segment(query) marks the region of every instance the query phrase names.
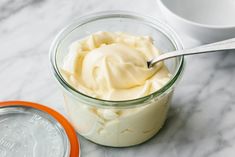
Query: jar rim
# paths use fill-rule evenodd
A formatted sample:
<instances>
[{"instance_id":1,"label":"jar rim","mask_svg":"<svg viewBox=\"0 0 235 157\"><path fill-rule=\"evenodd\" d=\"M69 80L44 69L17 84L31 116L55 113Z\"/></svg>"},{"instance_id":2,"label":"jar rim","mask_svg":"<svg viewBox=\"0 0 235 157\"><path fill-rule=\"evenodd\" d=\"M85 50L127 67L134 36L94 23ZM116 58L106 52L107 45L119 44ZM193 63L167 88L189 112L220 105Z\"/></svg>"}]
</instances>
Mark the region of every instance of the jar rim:
<instances>
[{"instance_id":1,"label":"jar rim","mask_svg":"<svg viewBox=\"0 0 235 157\"><path fill-rule=\"evenodd\" d=\"M57 81L62 85L66 92L75 96L80 96L85 102L89 101L104 106L113 106L117 107L128 106L132 106L137 104L143 103L155 97L160 96L172 87L177 81L181 75L183 71L184 67L184 56L176 57L179 58L179 63L177 66L176 72L174 73L172 78L162 87L158 90L148 95L139 98L133 99L115 101L113 100L106 100L93 97L80 92L70 85L63 77L58 68L56 58L58 48L61 42L66 36L67 34L71 32L78 27L97 19L114 18L129 18L133 19L138 20L152 24L153 27L157 25L161 25L162 30L157 29L166 36L172 43L176 49L182 49L183 45L180 39L176 33L167 25L159 20L155 18L137 13L133 12L125 11L106 11L104 12L98 12L83 16L79 18L61 30L57 35L51 45L49 53L49 57L53 73Z\"/></svg>"}]
</instances>

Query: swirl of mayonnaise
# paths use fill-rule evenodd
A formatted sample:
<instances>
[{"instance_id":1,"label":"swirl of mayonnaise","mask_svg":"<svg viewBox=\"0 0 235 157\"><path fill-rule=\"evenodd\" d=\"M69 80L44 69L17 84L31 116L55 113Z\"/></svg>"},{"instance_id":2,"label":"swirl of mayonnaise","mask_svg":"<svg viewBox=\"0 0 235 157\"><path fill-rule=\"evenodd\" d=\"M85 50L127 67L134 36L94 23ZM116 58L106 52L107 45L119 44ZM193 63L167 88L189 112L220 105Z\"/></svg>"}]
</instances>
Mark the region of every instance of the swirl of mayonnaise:
<instances>
[{"instance_id":1,"label":"swirl of mayonnaise","mask_svg":"<svg viewBox=\"0 0 235 157\"><path fill-rule=\"evenodd\" d=\"M142 97L148 95L161 88L169 80L171 75L166 67L162 62L150 69L147 68L147 61L154 57L159 55L159 51L155 47L151 38L147 36L135 36L119 32L97 32L81 40L76 41L71 44L69 51L63 62L62 73L67 82L80 92L93 97L106 100L128 100Z\"/></svg>"}]
</instances>

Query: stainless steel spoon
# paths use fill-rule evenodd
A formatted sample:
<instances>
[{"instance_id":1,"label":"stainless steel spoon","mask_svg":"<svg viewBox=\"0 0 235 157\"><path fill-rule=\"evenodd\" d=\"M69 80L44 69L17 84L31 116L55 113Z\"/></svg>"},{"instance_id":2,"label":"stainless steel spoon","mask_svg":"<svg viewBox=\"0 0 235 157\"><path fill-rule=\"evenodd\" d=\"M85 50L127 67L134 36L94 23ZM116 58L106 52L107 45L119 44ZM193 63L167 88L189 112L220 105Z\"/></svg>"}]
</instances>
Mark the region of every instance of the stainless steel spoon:
<instances>
[{"instance_id":1,"label":"stainless steel spoon","mask_svg":"<svg viewBox=\"0 0 235 157\"><path fill-rule=\"evenodd\" d=\"M174 51L167 53L162 54L158 56L147 62L148 69L154 66L157 63L164 60L180 56L189 55L199 54L203 53L218 52L216 51L230 50L235 49L235 38L231 38L233 39L230 39L222 41L209 44L189 49L180 50Z\"/></svg>"}]
</instances>

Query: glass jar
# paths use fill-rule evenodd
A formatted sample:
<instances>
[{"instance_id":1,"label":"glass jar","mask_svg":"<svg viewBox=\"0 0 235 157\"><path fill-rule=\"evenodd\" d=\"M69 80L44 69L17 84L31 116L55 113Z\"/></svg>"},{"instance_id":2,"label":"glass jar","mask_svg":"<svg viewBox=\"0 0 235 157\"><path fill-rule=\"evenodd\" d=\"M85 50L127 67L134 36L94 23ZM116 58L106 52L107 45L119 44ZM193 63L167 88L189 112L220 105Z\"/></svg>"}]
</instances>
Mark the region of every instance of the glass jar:
<instances>
[{"instance_id":1,"label":"glass jar","mask_svg":"<svg viewBox=\"0 0 235 157\"><path fill-rule=\"evenodd\" d=\"M65 108L72 124L79 134L92 141L101 145L119 147L130 146L142 143L154 136L161 128L164 124L174 88L182 73L184 62L183 57L166 60L165 63L172 75L171 79L159 90L147 96L132 100L122 101L110 101L93 98L78 91L67 82L66 82L61 73L61 67L65 56L68 52L68 47L72 42L83 38L98 31L120 32L124 32L135 35L147 35L152 37L154 41L154 45L162 52L169 52L175 50L182 49L182 45L176 34L165 24L155 19L134 13L117 11L110 12L105 12L97 13L83 17L74 21L73 23L65 28L58 34L51 47L50 52L50 59L55 77L63 89L63 93L65 101Z\"/></svg>"}]
</instances>

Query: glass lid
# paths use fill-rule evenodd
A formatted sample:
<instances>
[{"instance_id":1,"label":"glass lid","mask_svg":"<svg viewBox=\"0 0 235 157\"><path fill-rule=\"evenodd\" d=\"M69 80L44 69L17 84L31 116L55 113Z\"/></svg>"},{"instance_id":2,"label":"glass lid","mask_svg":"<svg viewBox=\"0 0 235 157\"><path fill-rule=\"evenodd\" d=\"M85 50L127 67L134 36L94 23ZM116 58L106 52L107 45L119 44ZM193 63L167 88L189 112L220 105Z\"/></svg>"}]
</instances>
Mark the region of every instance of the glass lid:
<instances>
[{"instance_id":1,"label":"glass lid","mask_svg":"<svg viewBox=\"0 0 235 157\"><path fill-rule=\"evenodd\" d=\"M69 138L71 134L71 129L69 132L69 136L68 135L65 129L66 125L61 124L56 118L58 118L55 113L59 114L54 111L54 113L48 111L53 110L44 106L40 106L49 110L42 110L39 105L32 103L33 105L24 105L24 102L9 103L4 103L0 103L0 157L60 157L64 157L79 156L79 151L75 151L78 153L72 153L74 155L71 155L71 143L70 141L71 137ZM75 136L73 139L72 143L74 143L74 138L77 139L75 131ZM73 147L78 150L79 146L78 144L77 148Z\"/></svg>"}]
</instances>

